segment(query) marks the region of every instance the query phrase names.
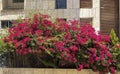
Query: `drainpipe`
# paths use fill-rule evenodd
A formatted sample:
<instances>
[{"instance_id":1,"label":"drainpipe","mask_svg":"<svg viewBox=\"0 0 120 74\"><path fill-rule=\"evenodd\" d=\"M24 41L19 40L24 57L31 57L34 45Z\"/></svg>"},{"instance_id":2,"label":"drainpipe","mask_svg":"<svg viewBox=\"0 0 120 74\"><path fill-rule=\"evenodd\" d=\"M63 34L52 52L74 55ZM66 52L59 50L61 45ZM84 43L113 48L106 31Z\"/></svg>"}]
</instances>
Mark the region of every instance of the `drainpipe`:
<instances>
[{"instance_id":1,"label":"drainpipe","mask_svg":"<svg viewBox=\"0 0 120 74\"><path fill-rule=\"evenodd\" d=\"M120 0L119 1L119 41L120 39Z\"/></svg>"}]
</instances>

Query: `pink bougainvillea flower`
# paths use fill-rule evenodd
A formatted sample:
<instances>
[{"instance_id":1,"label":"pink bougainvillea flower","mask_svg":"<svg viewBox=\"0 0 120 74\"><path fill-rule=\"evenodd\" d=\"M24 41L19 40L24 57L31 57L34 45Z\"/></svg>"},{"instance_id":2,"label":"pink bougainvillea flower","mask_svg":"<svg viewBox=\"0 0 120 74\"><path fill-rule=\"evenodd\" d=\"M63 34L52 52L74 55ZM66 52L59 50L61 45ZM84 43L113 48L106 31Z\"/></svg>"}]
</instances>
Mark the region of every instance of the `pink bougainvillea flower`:
<instances>
[{"instance_id":1,"label":"pink bougainvillea flower","mask_svg":"<svg viewBox=\"0 0 120 74\"><path fill-rule=\"evenodd\" d=\"M90 48L90 52L91 50L92 54L96 54L97 52L98 51L94 48Z\"/></svg>"},{"instance_id":2,"label":"pink bougainvillea flower","mask_svg":"<svg viewBox=\"0 0 120 74\"><path fill-rule=\"evenodd\" d=\"M81 71L83 69L83 65L78 65L80 66L76 69L79 71Z\"/></svg>"},{"instance_id":3,"label":"pink bougainvillea flower","mask_svg":"<svg viewBox=\"0 0 120 74\"><path fill-rule=\"evenodd\" d=\"M110 72L114 74L115 74L115 67L110 67Z\"/></svg>"},{"instance_id":4,"label":"pink bougainvillea flower","mask_svg":"<svg viewBox=\"0 0 120 74\"><path fill-rule=\"evenodd\" d=\"M55 46L61 51L62 51L64 47L64 43L61 41L57 42L56 41Z\"/></svg>"},{"instance_id":5,"label":"pink bougainvillea flower","mask_svg":"<svg viewBox=\"0 0 120 74\"><path fill-rule=\"evenodd\" d=\"M43 34L42 30L36 30L35 33L37 36L41 36Z\"/></svg>"},{"instance_id":6,"label":"pink bougainvillea flower","mask_svg":"<svg viewBox=\"0 0 120 74\"><path fill-rule=\"evenodd\" d=\"M28 49L28 51L29 53L33 53L33 50L32 49Z\"/></svg>"},{"instance_id":7,"label":"pink bougainvillea flower","mask_svg":"<svg viewBox=\"0 0 120 74\"><path fill-rule=\"evenodd\" d=\"M73 46L70 46L70 50L74 52L77 52L78 50L78 46L77 48L74 44Z\"/></svg>"},{"instance_id":8,"label":"pink bougainvillea flower","mask_svg":"<svg viewBox=\"0 0 120 74\"><path fill-rule=\"evenodd\" d=\"M31 38L27 37L25 38L24 38L23 42L26 43L30 41L30 39Z\"/></svg>"},{"instance_id":9,"label":"pink bougainvillea flower","mask_svg":"<svg viewBox=\"0 0 120 74\"><path fill-rule=\"evenodd\" d=\"M10 28L9 31L9 35L4 40L4 42L8 43L8 45L11 44L13 45L12 49L15 49L16 53L17 53L20 55L35 54L37 54L37 57L40 58L47 59L43 57L45 56L49 56L47 57L51 59L49 61L53 60L52 61L52 63L56 59L59 59L59 61L57 60L57 62L61 62L62 60L65 64L68 63L75 65L78 67L78 71L79 71L84 68L90 68L94 70L99 70L99 71L103 70L103 71L102 74L103 73L107 72L105 71L104 70L110 71L111 73L115 73L115 69L116 69L114 65L117 61L118 60L115 60L112 53L111 52L112 47L110 37L109 35L103 35L100 33L96 33L95 29L89 24L83 23L82 23L78 20L71 21L73 20L67 21L67 22L62 19L56 19L56 21L52 22L48 15L36 14L35 14L33 18L24 19L22 22L15 23L14 27ZM120 48L120 44L119 43L115 45L115 49Z\"/></svg>"}]
</instances>

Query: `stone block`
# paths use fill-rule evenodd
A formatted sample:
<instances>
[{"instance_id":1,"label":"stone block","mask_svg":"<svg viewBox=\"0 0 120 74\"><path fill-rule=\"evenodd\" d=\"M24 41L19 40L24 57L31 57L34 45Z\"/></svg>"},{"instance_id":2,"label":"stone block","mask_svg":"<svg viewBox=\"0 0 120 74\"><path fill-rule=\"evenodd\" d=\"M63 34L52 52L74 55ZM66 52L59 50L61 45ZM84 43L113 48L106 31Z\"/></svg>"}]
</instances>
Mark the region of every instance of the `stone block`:
<instances>
[{"instance_id":1,"label":"stone block","mask_svg":"<svg viewBox=\"0 0 120 74\"><path fill-rule=\"evenodd\" d=\"M73 8L80 8L80 0L73 0Z\"/></svg>"},{"instance_id":2,"label":"stone block","mask_svg":"<svg viewBox=\"0 0 120 74\"><path fill-rule=\"evenodd\" d=\"M42 9L43 9L43 1L41 0L37 0L36 5L36 9L39 9L37 10Z\"/></svg>"},{"instance_id":3,"label":"stone block","mask_svg":"<svg viewBox=\"0 0 120 74\"><path fill-rule=\"evenodd\" d=\"M64 9L64 18L70 18L70 9Z\"/></svg>"},{"instance_id":4,"label":"stone block","mask_svg":"<svg viewBox=\"0 0 120 74\"><path fill-rule=\"evenodd\" d=\"M72 9L73 7L73 0L67 0L67 9Z\"/></svg>"},{"instance_id":5,"label":"stone block","mask_svg":"<svg viewBox=\"0 0 120 74\"><path fill-rule=\"evenodd\" d=\"M77 15L77 10L75 9L71 9L70 12L70 18L76 18L78 14Z\"/></svg>"},{"instance_id":6,"label":"stone block","mask_svg":"<svg viewBox=\"0 0 120 74\"><path fill-rule=\"evenodd\" d=\"M3 69L1 67L0 72L0 74L3 74ZM1 20L0 22L1 23ZM0 25L1 25L2 24L0 24ZM0 28L1 28L1 27L0 26Z\"/></svg>"},{"instance_id":7,"label":"stone block","mask_svg":"<svg viewBox=\"0 0 120 74\"><path fill-rule=\"evenodd\" d=\"M34 69L34 72L31 74L44 74L45 73L45 69ZM29 74L29 73L28 72L28 74Z\"/></svg>"},{"instance_id":8,"label":"stone block","mask_svg":"<svg viewBox=\"0 0 120 74\"><path fill-rule=\"evenodd\" d=\"M32 10L35 10L37 8L36 5L36 0L34 0L30 2L30 6ZM28 6L29 8L29 5Z\"/></svg>"},{"instance_id":9,"label":"stone block","mask_svg":"<svg viewBox=\"0 0 120 74\"><path fill-rule=\"evenodd\" d=\"M85 8L82 9L81 7L80 12L80 18L88 18L92 17L91 13L92 15L92 9L86 9L88 8L83 9Z\"/></svg>"},{"instance_id":10,"label":"stone block","mask_svg":"<svg viewBox=\"0 0 120 74\"><path fill-rule=\"evenodd\" d=\"M31 1L27 2L25 2L24 7L25 10L31 10ZM26 1L28 0L24 0Z\"/></svg>"},{"instance_id":11,"label":"stone block","mask_svg":"<svg viewBox=\"0 0 120 74\"><path fill-rule=\"evenodd\" d=\"M66 69L54 69L54 74L67 74L66 71ZM69 74L69 73L68 72L68 74Z\"/></svg>"},{"instance_id":12,"label":"stone block","mask_svg":"<svg viewBox=\"0 0 120 74\"><path fill-rule=\"evenodd\" d=\"M44 74L54 74L54 70L52 69L45 69L45 70Z\"/></svg>"},{"instance_id":13,"label":"stone block","mask_svg":"<svg viewBox=\"0 0 120 74\"><path fill-rule=\"evenodd\" d=\"M48 9L48 0L43 0L43 9Z\"/></svg>"},{"instance_id":14,"label":"stone block","mask_svg":"<svg viewBox=\"0 0 120 74\"><path fill-rule=\"evenodd\" d=\"M82 69L84 70L78 71L78 74L90 74L90 71L92 70L86 70Z\"/></svg>"},{"instance_id":15,"label":"stone block","mask_svg":"<svg viewBox=\"0 0 120 74\"><path fill-rule=\"evenodd\" d=\"M43 9L39 10L40 13L43 14L45 13Z\"/></svg>"},{"instance_id":16,"label":"stone block","mask_svg":"<svg viewBox=\"0 0 120 74\"><path fill-rule=\"evenodd\" d=\"M77 74L77 70L73 70L71 69L66 71L68 72L65 74ZM82 74L82 73L81 72L81 74Z\"/></svg>"},{"instance_id":17,"label":"stone block","mask_svg":"<svg viewBox=\"0 0 120 74\"><path fill-rule=\"evenodd\" d=\"M100 0L93 0L93 8L97 8L96 7L100 8Z\"/></svg>"},{"instance_id":18,"label":"stone block","mask_svg":"<svg viewBox=\"0 0 120 74\"><path fill-rule=\"evenodd\" d=\"M57 12L57 17L62 18L64 18L64 9L58 9Z\"/></svg>"},{"instance_id":19,"label":"stone block","mask_svg":"<svg viewBox=\"0 0 120 74\"><path fill-rule=\"evenodd\" d=\"M55 9L55 0L49 0L48 4L48 8L51 9Z\"/></svg>"},{"instance_id":20,"label":"stone block","mask_svg":"<svg viewBox=\"0 0 120 74\"><path fill-rule=\"evenodd\" d=\"M57 18L57 13L58 15L57 10L52 10L51 18L52 17L53 18Z\"/></svg>"}]
</instances>

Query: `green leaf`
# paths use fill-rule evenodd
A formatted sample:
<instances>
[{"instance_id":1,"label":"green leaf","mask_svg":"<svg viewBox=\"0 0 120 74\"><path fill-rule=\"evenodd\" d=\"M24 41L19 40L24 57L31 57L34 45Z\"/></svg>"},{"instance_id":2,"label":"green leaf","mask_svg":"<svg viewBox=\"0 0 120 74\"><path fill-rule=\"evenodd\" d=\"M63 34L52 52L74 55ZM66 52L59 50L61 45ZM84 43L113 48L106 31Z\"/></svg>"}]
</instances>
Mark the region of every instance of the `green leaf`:
<instances>
[{"instance_id":1,"label":"green leaf","mask_svg":"<svg viewBox=\"0 0 120 74\"><path fill-rule=\"evenodd\" d=\"M116 45L119 41L119 40L114 30L112 29L110 34L110 38L113 45Z\"/></svg>"},{"instance_id":2,"label":"green leaf","mask_svg":"<svg viewBox=\"0 0 120 74\"><path fill-rule=\"evenodd\" d=\"M53 56L49 50L47 49L44 50L50 55Z\"/></svg>"},{"instance_id":3,"label":"green leaf","mask_svg":"<svg viewBox=\"0 0 120 74\"><path fill-rule=\"evenodd\" d=\"M54 63L49 61L49 62L41 59L40 60L45 66L50 67L57 68L57 67Z\"/></svg>"}]
</instances>

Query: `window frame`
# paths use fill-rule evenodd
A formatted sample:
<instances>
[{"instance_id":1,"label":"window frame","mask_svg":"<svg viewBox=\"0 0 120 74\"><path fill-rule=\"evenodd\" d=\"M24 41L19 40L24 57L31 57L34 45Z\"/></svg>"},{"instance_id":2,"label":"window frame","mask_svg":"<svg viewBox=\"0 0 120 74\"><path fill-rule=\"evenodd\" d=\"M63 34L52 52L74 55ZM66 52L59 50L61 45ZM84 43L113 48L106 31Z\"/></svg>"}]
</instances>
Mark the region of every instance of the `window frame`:
<instances>
[{"instance_id":1,"label":"window frame","mask_svg":"<svg viewBox=\"0 0 120 74\"><path fill-rule=\"evenodd\" d=\"M2 20L1 23L1 27L2 29L7 28L11 28L13 26L12 22L13 24L13 20Z\"/></svg>"},{"instance_id":2,"label":"window frame","mask_svg":"<svg viewBox=\"0 0 120 74\"><path fill-rule=\"evenodd\" d=\"M67 0L55 0L55 9L67 9ZM59 5L59 3L61 3L62 1L65 1L65 4L63 3ZM64 5L64 6L61 6L61 5ZM61 1L61 2L60 1Z\"/></svg>"},{"instance_id":3,"label":"window frame","mask_svg":"<svg viewBox=\"0 0 120 74\"><path fill-rule=\"evenodd\" d=\"M80 18L80 23L84 23L88 24L93 25L93 18L91 17L87 18Z\"/></svg>"},{"instance_id":4,"label":"window frame","mask_svg":"<svg viewBox=\"0 0 120 74\"><path fill-rule=\"evenodd\" d=\"M24 0L12 0L13 3L24 3Z\"/></svg>"}]
</instances>

